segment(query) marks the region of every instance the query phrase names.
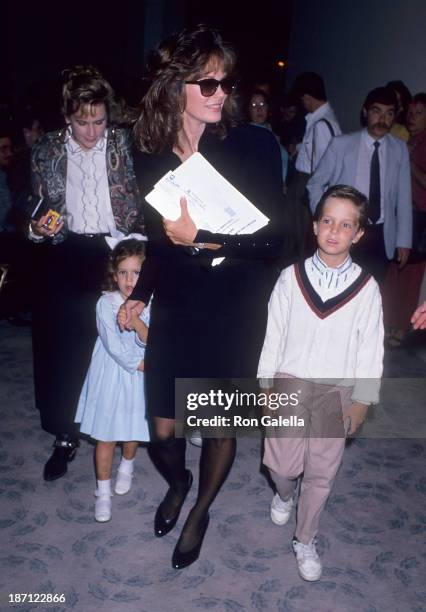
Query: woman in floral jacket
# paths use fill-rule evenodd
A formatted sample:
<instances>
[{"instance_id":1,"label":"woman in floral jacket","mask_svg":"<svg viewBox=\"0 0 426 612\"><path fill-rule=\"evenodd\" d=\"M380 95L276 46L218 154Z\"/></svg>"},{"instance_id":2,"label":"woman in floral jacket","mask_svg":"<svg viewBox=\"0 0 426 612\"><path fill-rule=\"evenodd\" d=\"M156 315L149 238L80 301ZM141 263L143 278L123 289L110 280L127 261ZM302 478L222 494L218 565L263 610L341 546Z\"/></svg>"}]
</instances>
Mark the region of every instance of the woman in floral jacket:
<instances>
[{"instance_id":1,"label":"woman in floral jacket","mask_svg":"<svg viewBox=\"0 0 426 612\"><path fill-rule=\"evenodd\" d=\"M143 231L138 192L133 169L130 131L115 126L124 120L123 108L116 99L110 85L95 68L79 66L64 72L63 106L66 128L46 134L34 148L32 156L33 207L37 209L30 224L29 237L36 244L34 255L37 272L34 278L33 338L35 395L43 429L55 436L54 450L44 469L44 480L53 480L65 474L68 463L74 458L78 441L74 419L77 402L96 336L95 307L100 291L109 249L105 239L108 235L121 236L133 231Z\"/></svg>"}]
</instances>

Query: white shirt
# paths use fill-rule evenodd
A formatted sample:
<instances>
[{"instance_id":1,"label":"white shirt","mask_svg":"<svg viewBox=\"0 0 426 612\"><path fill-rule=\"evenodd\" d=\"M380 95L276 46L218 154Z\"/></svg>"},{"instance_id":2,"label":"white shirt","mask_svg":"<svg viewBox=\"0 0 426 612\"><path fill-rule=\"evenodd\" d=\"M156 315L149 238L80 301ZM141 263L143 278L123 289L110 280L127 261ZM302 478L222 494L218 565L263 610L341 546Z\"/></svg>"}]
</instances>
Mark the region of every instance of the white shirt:
<instances>
[{"instance_id":1,"label":"white shirt","mask_svg":"<svg viewBox=\"0 0 426 612\"><path fill-rule=\"evenodd\" d=\"M320 257L317 250L313 256L305 261L305 268L309 281L323 302L336 296L341 293L358 278L361 272L361 268L353 262L349 255L342 264L336 268L331 268L327 266Z\"/></svg>"},{"instance_id":2,"label":"white shirt","mask_svg":"<svg viewBox=\"0 0 426 612\"><path fill-rule=\"evenodd\" d=\"M299 150L296 162L296 168L298 171L310 174L314 172L330 141L333 137L328 126L323 119L326 119L331 125L334 132L334 136L340 135L341 133L337 118L330 104L326 102L312 113L308 113L305 118L306 122L306 126L303 141L299 146Z\"/></svg>"},{"instance_id":3,"label":"white shirt","mask_svg":"<svg viewBox=\"0 0 426 612\"><path fill-rule=\"evenodd\" d=\"M378 150L380 170L380 198L381 214L376 223L384 223L384 193L387 144L387 135L380 139L373 139L365 128L361 135L356 174L355 183L354 187L369 198L371 162L375 149L374 144L377 140L380 144Z\"/></svg>"},{"instance_id":4,"label":"white shirt","mask_svg":"<svg viewBox=\"0 0 426 612\"><path fill-rule=\"evenodd\" d=\"M258 378L271 379L278 373L284 373L300 378L326 382L339 379L344 386L353 386L352 399L366 404L377 403L379 397L380 381L383 369L383 341L384 335L381 296L376 281L371 277L350 298L340 302L340 307L330 306L325 316L320 316L313 308L297 278L295 266L291 266L282 271L271 296L269 304L267 329L258 369ZM346 290L351 283L341 275L342 281L339 294ZM308 259L305 265L306 274L316 274L312 269L312 259ZM359 267L352 263L347 272L353 273L352 282Z\"/></svg>"},{"instance_id":5,"label":"white shirt","mask_svg":"<svg viewBox=\"0 0 426 612\"><path fill-rule=\"evenodd\" d=\"M70 136L65 144L67 155L66 202L66 213L68 229L76 233L84 234L113 233L116 228L111 205L106 163L107 131L93 148L85 150Z\"/></svg>"}]
</instances>

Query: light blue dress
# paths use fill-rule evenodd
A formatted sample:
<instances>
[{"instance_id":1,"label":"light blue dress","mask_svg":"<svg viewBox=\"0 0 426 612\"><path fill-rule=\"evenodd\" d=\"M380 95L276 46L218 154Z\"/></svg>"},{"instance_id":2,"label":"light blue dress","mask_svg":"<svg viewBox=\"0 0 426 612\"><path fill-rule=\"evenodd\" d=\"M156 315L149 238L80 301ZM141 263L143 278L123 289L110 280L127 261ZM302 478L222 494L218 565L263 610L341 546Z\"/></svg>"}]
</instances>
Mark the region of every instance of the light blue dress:
<instances>
[{"instance_id":1,"label":"light blue dress","mask_svg":"<svg viewBox=\"0 0 426 612\"><path fill-rule=\"evenodd\" d=\"M99 441L149 441L149 434L145 411L144 386L144 374L136 369L144 358L145 346L139 339L135 331L120 332L116 318L120 306L124 301L119 291L104 293L97 303L96 314L98 336L93 352L88 372L85 379L79 400L75 422L81 423L80 431ZM144 310L140 318L149 325L149 304Z\"/></svg>"}]
</instances>

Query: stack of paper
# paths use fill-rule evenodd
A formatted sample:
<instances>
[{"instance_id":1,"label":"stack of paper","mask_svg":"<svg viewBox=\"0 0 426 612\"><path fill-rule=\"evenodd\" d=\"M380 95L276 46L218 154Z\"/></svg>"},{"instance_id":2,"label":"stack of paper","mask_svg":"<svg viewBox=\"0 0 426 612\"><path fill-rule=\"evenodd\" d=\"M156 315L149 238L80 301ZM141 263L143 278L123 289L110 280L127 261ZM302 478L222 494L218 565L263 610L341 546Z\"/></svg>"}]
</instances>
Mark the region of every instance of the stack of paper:
<instances>
[{"instance_id":1,"label":"stack of paper","mask_svg":"<svg viewBox=\"0 0 426 612\"><path fill-rule=\"evenodd\" d=\"M175 220L181 215L180 199L183 195L187 200L189 213L197 228L208 230L215 233L232 234L250 234L267 225L269 219L261 212L214 168L200 153L195 153L183 163L175 171L170 171L157 182L153 190L146 197L146 201L150 204L164 217L171 220Z\"/></svg>"}]
</instances>

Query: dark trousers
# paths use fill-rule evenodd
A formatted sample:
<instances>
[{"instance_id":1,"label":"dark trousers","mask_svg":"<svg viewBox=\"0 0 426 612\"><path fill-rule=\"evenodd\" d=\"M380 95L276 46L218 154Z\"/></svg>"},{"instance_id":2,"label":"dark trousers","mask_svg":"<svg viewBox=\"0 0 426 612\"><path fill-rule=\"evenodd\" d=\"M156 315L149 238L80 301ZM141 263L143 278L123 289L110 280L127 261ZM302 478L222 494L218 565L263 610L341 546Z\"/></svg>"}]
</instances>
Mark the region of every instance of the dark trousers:
<instances>
[{"instance_id":1,"label":"dark trousers","mask_svg":"<svg viewBox=\"0 0 426 612\"><path fill-rule=\"evenodd\" d=\"M109 249L103 237L90 238L71 234L65 241L55 246L45 243L34 246L36 268L33 310L33 348L35 393L36 405L39 410L43 429L54 435L77 435L79 428L74 421L79 396L97 335L95 310L105 272Z\"/></svg>"},{"instance_id":2,"label":"dark trousers","mask_svg":"<svg viewBox=\"0 0 426 612\"><path fill-rule=\"evenodd\" d=\"M373 225L368 225L363 236L358 243L354 245L351 255L354 261L364 269L371 273L380 286L382 285L385 279L388 267L390 262L386 255L384 241L383 228L383 224L377 224Z\"/></svg>"},{"instance_id":3,"label":"dark trousers","mask_svg":"<svg viewBox=\"0 0 426 612\"><path fill-rule=\"evenodd\" d=\"M413 251L412 256L417 260L424 261L426 254L426 211L420 211L414 208L413 211Z\"/></svg>"}]
</instances>

